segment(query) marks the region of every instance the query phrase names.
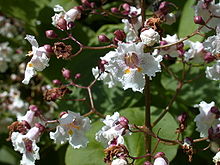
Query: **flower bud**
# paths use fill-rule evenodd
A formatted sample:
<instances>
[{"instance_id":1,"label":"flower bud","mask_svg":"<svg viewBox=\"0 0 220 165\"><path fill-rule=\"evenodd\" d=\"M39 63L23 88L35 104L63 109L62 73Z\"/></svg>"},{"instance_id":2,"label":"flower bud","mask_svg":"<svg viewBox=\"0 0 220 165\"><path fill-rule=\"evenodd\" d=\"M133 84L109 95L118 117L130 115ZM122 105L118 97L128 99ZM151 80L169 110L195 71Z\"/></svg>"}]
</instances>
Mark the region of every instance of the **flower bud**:
<instances>
[{"instance_id":1,"label":"flower bud","mask_svg":"<svg viewBox=\"0 0 220 165\"><path fill-rule=\"evenodd\" d=\"M168 6L170 3L166 1L162 1L164 2L161 2L159 6L159 9L165 16L168 12Z\"/></svg>"},{"instance_id":2,"label":"flower bud","mask_svg":"<svg viewBox=\"0 0 220 165\"><path fill-rule=\"evenodd\" d=\"M57 27L61 29L62 30L66 30L67 28L67 22L64 18L60 18L57 23Z\"/></svg>"},{"instance_id":3,"label":"flower bud","mask_svg":"<svg viewBox=\"0 0 220 165\"><path fill-rule=\"evenodd\" d=\"M55 79L52 81L54 85L61 85L62 83L60 80L56 79Z\"/></svg>"},{"instance_id":4,"label":"flower bud","mask_svg":"<svg viewBox=\"0 0 220 165\"><path fill-rule=\"evenodd\" d=\"M164 153L163 152L159 152L153 157L155 158L154 163L153 165L168 165L169 164L167 158L166 158Z\"/></svg>"},{"instance_id":5,"label":"flower bud","mask_svg":"<svg viewBox=\"0 0 220 165\"><path fill-rule=\"evenodd\" d=\"M96 3L95 2L91 2L90 5L92 9L95 9L96 7Z\"/></svg>"},{"instance_id":6,"label":"flower bud","mask_svg":"<svg viewBox=\"0 0 220 165\"><path fill-rule=\"evenodd\" d=\"M91 3L87 0L81 0L82 4L86 7L89 8L91 8Z\"/></svg>"},{"instance_id":7,"label":"flower bud","mask_svg":"<svg viewBox=\"0 0 220 165\"><path fill-rule=\"evenodd\" d=\"M35 112L39 111L38 107L35 105L30 105L29 108L31 111Z\"/></svg>"},{"instance_id":8,"label":"flower bud","mask_svg":"<svg viewBox=\"0 0 220 165\"><path fill-rule=\"evenodd\" d=\"M111 10L112 13L118 14L119 12L118 8L114 7L112 7Z\"/></svg>"},{"instance_id":9,"label":"flower bud","mask_svg":"<svg viewBox=\"0 0 220 165\"><path fill-rule=\"evenodd\" d=\"M140 37L143 43L147 45L148 46L152 46L156 43L159 43L160 37L159 33L151 28L147 30L143 30L145 31L141 32Z\"/></svg>"},{"instance_id":10,"label":"flower bud","mask_svg":"<svg viewBox=\"0 0 220 165\"><path fill-rule=\"evenodd\" d=\"M67 69L63 68L62 70L62 74L65 79L70 79L71 75L71 71Z\"/></svg>"},{"instance_id":11,"label":"flower bud","mask_svg":"<svg viewBox=\"0 0 220 165\"><path fill-rule=\"evenodd\" d=\"M216 57L211 54L213 53L207 52L204 57L204 60L208 63L212 62L212 61L216 60Z\"/></svg>"},{"instance_id":12,"label":"flower bud","mask_svg":"<svg viewBox=\"0 0 220 165\"><path fill-rule=\"evenodd\" d=\"M187 114L185 112L183 113L177 117L178 122L181 123L185 123L187 118Z\"/></svg>"},{"instance_id":13,"label":"flower bud","mask_svg":"<svg viewBox=\"0 0 220 165\"><path fill-rule=\"evenodd\" d=\"M124 31L122 30L116 30L114 33L116 39L120 41L123 41L126 37L126 35Z\"/></svg>"},{"instance_id":14,"label":"flower bud","mask_svg":"<svg viewBox=\"0 0 220 165\"><path fill-rule=\"evenodd\" d=\"M71 21L72 22L67 23L69 24L67 25L69 30L75 27L75 23Z\"/></svg>"},{"instance_id":15,"label":"flower bud","mask_svg":"<svg viewBox=\"0 0 220 165\"><path fill-rule=\"evenodd\" d=\"M44 49L45 49L47 53L53 53L53 50L51 45L47 44L44 45Z\"/></svg>"},{"instance_id":16,"label":"flower bud","mask_svg":"<svg viewBox=\"0 0 220 165\"><path fill-rule=\"evenodd\" d=\"M220 116L220 112L218 108L214 106L210 109L210 112L216 115L216 119L218 119Z\"/></svg>"},{"instance_id":17,"label":"flower bud","mask_svg":"<svg viewBox=\"0 0 220 165\"><path fill-rule=\"evenodd\" d=\"M202 17L200 16L195 16L194 19L194 23L197 24L204 25L205 23Z\"/></svg>"},{"instance_id":18,"label":"flower bud","mask_svg":"<svg viewBox=\"0 0 220 165\"><path fill-rule=\"evenodd\" d=\"M99 35L98 38L99 42L103 42L106 43L110 42L110 40L107 36L102 34L103 35Z\"/></svg>"},{"instance_id":19,"label":"flower bud","mask_svg":"<svg viewBox=\"0 0 220 165\"><path fill-rule=\"evenodd\" d=\"M143 165L153 165L151 162L147 161L143 163L145 164Z\"/></svg>"},{"instance_id":20,"label":"flower bud","mask_svg":"<svg viewBox=\"0 0 220 165\"><path fill-rule=\"evenodd\" d=\"M54 39L58 37L58 35L52 30L47 30L45 33L47 38L52 39Z\"/></svg>"},{"instance_id":21,"label":"flower bud","mask_svg":"<svg viewBox=\"0 0 220 165\"><path fill-rule=\"evenodd\" d=\"M78 73L75 75L75 79L78 79L82 76L80 75L82 74Z\"/></svg>"},{"instance_id":22,"label":"flower bud","mask_svg":"<svg viewBox=\"0 0 220 165\"><path fill-rule=\"evenodd\" d=\"M101 60L98 65L98 69L102 72L106 71L105 70L105 66L103 65L108 64L108 62L104 60Z\"/></svg>"},{"instance_id":23,"label":"flower bud","mask_svg":"<svg viewBox=\"0 0 220 165\"><path fill-rule=\"evenodd\" d=\"M126 11L130 11L130 5L128 3L124 3L122 6L122 8Z\"/></svg>"}]
</instances>

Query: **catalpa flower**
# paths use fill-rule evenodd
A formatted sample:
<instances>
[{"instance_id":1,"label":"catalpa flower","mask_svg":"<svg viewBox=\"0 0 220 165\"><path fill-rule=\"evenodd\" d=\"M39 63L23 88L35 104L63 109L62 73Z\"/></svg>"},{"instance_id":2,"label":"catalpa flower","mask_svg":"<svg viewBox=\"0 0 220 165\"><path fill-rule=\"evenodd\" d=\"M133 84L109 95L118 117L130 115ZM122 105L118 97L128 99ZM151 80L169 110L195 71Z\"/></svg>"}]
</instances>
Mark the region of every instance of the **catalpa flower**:
<instances>
[{"instance_id":1,"label":"catalpa flower","mask_svg":"<svg viewBox=\"0 0 220 165\"><path fill-rule=\"evenodd\" d=\"M200 114L197 115L194 120L196 123L197 128L196 129L199 133L200 131L200 137L208 137L208 129L212 127L216 127L218 123L220 123L219 119L217 118L215 112L211 109L215 106L215 102L207 103L204 101L203 101L199 104L194 106L194 107L199 108Z\"/></svg>"},{"instance_id":2,"label":"catalpa flower","mask_svg":"<svg viewBox=\"0 0 220 165\"><path fill-rule=\"evenodd\" d=\"M144 53L144 43L141 42L137 44L133 43L119 43L117 49L108 53L103 57L100 59L107 61L105 71L106 73L110 74L109 77L105 75L106 76L99 79L103 79L105 82L105 77L107 81L106 83L110 86L114 86L115 82L120 82L125 90L131 87L133 91L137 91L142 92L144 88L145 80L145 75L149 76L150 78L156 76L156 72L160 72L161 71L160 62L162 61L162 57L161 56L153 57L155 56L148 54L150 53ZM96 71L95 77L97 77L97 73Z\"/></svg>"},{"instance_id":3,"label":"catalpa flower","mask_svg":"<svg viewBox=\"0 0 220 165\"><path fill-rule=\"evenodd\" d=\"M19 151L22 155L22 159L20 163L22 165L35 165L35 160L39 160L39 148L36 144L39 140L39 138L41 134L44 129L44 125L43 127L42 125L37 123L35 126L30 129L26 135L24 135L18 132L13 132L11 136L11 140L15 151Z\"/></svg>"},{"instance_id":4,"label":"catalpa flower","mask_svg":"<svg viewBox=\"0 0 220 165\"><path fill-rule=\"evenodd\" d=\"M136 16L141 14L141 8L138 8L138 9L132 6L130 6L130 10L128 15L130 18L130 23L128 19L122 19L122 22L125 24L124 29L124 30L126 34L126 41L128 42L132 41L131 42L136 40L137 38L138 30L141 28L142 24L142 18L141 16L135 17Z\"/></svg>"},{"instance_id":5,"label":"catalpa flower","mask_svg":"<svg viewBox=\"0 0 220 165\"><path fill-rule=\"evenodd\" d=\"M25 77L22 83L27 84L28 84L31 78L35 75L36 75L36 71L42 71L47 67L49 66L48 61L49 63L49 58L47 56L47 52L43 46L41 47L40 48L34 36L30 35L26 35L25 39L27 39L30 43L32 46L32 50L28 55L33 57L31 59L28 63L25 70Z\"/></svg>"},{"instance_id":6,"label":"catalpa flower","mask_svg":"<svg viewBox=\"0 0 220 165\"><path fill-rule=\"evenodd\" d=\"M124 140L122 136L125 135L126 131L129 126L128 125L128 120L124 117L120 117L120 114L117 112L115 112L112 116L108 115L106 117L104 121L103 119L103 123L106 125L102 127L100 131L96 133L96 140L105 144L112 145L116 145L125 143L124 142Z\"/></svg>"},{"instance_id":7,"label":"catalpa flower","mask_svg":"<svg viewBox=\"0 0 220 165\"><path fill-rule=\"evenodd\" d=\"M76 21L75 20L75 19L80 17L81 15L81 14L77 9L73 8L69 10L66 12L63 7L59 5L55 5L54 10L56 13L52 18L52 24L56 27L60 23L58 23L60 19L64 19L65 20L67 25L68 25L68 24L68 23ZM68 26L67 26L67 27L68 30ZM62 30L64 30L63 28Z\"/></svg>"},{"instance_id":8,"label":"catalpa flower","mask_svg":"<svg viewBox=\"0 0 220 165\"><path fill-rule=\"evenodd\" d=\"M220 60L217 60L217 61L213 66L209 67L206 68L206 72L204 73L206 73L206 77L209 79L214 80L220 80Z\"/></svg>"},{"instance_id":9,"label":"catalpa flower","mask_svg":"<svg viewBox=\"0 0 220 165\"><path fill-rule=\"evenodd\" d=\"M88 117L84 117L79 115L81 114L69 111L68 112L63 114L59 120L59 124L60 123L57 127L55 132L50 132L50 138L54 140L55 143L59 143L62 144L66 142L67 141L69 141L69 143L73 148L77 148L86 147L88 142L87 137L86 139L85 134L90 128L90 121Z\"/></svg>"}]
</instances>

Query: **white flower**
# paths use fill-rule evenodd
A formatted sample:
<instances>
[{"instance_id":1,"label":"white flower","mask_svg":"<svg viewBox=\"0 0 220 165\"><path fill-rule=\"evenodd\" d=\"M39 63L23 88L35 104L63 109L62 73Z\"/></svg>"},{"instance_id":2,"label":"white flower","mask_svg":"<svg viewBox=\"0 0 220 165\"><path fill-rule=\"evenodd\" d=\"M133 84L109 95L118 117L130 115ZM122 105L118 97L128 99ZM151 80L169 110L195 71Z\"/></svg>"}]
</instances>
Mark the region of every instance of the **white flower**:
<instances>
[{"instance_id":1,"label":"white flower","mask_svg":"<svg viewBox=\"0 0 220 165\"><path fill-rule=\"evenodd\" d=\"M157 43L159 43L160 37L159 33L151 28L147 30L143 30L145 31L141 32L140 37L143 43L147 45L148 46L152 46Z\"/></svg>"},{"instance_id":2,"label":"white flower","mask_svg":"<svg viewBox=\"0 0 220 165\"><path fill-rule=\"evenodd\" d=\"M67 141L69 141L69 144L74 148L86 147L88 142L87 137L86 139L85 134L90 128L90 122L89 118L81 116L80 115L79 113L75 113L70 111L67 112L69 113L64 114L59 120L60 125L58 125L55 132L50 132L50 138L54 140L55 143L59 143L62 144L66 142Z\"/></svg>"},{"instance_id":3,"label":"white flower","mask_svg":"<svg viewBox=\"0 0 220 165\"><path fill-rule=\"evenodd\" d=\"M210 3L209 4L208 9L204 8L203 6L204 0L200 0L195 7L195 16L201 16L205 22L206 21L209 19L210 15L209 9L214 15L219 16L220 16L220 3L215 4L215 2L213 1ZM214 28L216 27L218 23L219 23L218 18L214 18L214 16L207 24L207 26ZM201 30L205 32L207 32L211 30L212 29L206 28L208 27L203 27Z\"/></svg>"},{"instance_id":4,"label":"white flower","mask_svg":"<svg viewBox=\"0 0 220 165\"><path fill-rule=\"evenodd\" d=\"M220 164L220 150L219 153L218 151L214 157L213 158L213 162L216 164L214 165L218 165L219 162Z\"/></svg>"},{"instance_id":5,"label":"white flower","mask_svg":"<svg viewBox=\"0 0 220 165\"><path fill-rule=\"evenodd\" d=\"M132 6L130 6L130 11L128 15L131 18L133 25L130 23L128 19L122 19L122 22L125 24L124 29L124 30L126 34L126 41L129 42L135 41L137 39L138 31L141 28L142 24L142 17L140 16L136 18L132 17L132 13L136 13L134 14L137 15L141 14L141 8L138 9Z\"/></svg>"},{"instance_id":6,"label":"white flower","mask_svg":"<svg viewBox=\"0 0 220 165\"><path fill-rule=\"evenodd\" d=\"M165 17L165 22L166 24L171 25L176 22L176 18L175 14L171 13L168 13Z\"/></svg>"},{"instance_id":7,"label":"white flower","mask_svg":"<svg viewBox=\"0 0 220 165\"><path fill-rule=\"evenodd\" d=\"M114 159L111 164L112 165L127 165L128 164L126 160L122 159L117 158L119 159Z\"/></svg>"},{"instance_id":8,"label":"white flower","mask_svg":"<svg viewBox=\"0 0 220 165\"><path fill-rule=\"evenodd\" d=\"M206 39L203 44L204 45L204 49L209 52L210 52L214 55L216 55L220 54L220 24L218 27L217 25L216 31L216 35L211 36Z\"/></svg>"},{"instance_id":9,"label":"white flower","mask_svg":"<svg viewBox=\"0 0 220 165\"><path fill-rule=\"evenodd\" d=\"M31 59L28 63L26 67L25 73L25 77L22 83L27 84L28 84L30 80L36 73L36 71L41 71L45 69L45 68L49 66L48 61L49 63L49 58L47 57L47 53L44 47L39 47L37 42L34 36L28 35L26 35L25 39L27 39L30 43L32 46L32 52L27 55L33 55Z\"/></svg>"},{"instance_id":10,"label":"white flower","mask_svg":"<svg viewBox=\"0 0 220 165\"><path fill-rule=\"evenodd\" d=\"M204 62L204 58L203 58L205 54L203 44L197 41L198 42L193 42L188 40L184 42L185 45L189 45L190 47L190 49L184 54L185 60L186 61L188 62L190 60L194 61L192 62L200 63Z\"/></svg>"},{"instance_id":11,"label":"white flower","mask_svg":"<svg viewBox=\"0 0 220 165\"><path fill-rule=\"evenodd\" d=\"M213 66L209 67L206 68L206 72L204 73L206 73L206 77L209 79L214 80L220 80L220 60L217 60L217 61Z\"/></svg>"},{"instance_id":12,"label":"white flower","mask_svg":"<svg viewBox=\"0 0 220 165\"><path fill-rule=\"evenodd\" d=\"M106 125L102 127L101 130L96 133L96 137L95 137L97 141L101 142L106 145L106 144L111 145L111 142L115 140L116 140L116 144L114 145L123 144L124 142L124 140L122 136L125 130L125 128L121 126L119 122L120 116L121 115L117 112L115 112L112 116L108 115L106 117L104 121L103 119L103 123Z\"/></svg>"},{"instance_id":13,"label":"white flower","mask_svg":"<svg viewBox=\"0 0 220 165\"><path fill-rule=\"evenodd\" d=\"M30 129L26 135L22 135L21 133L15 132L12 133L11 140L15 151L19 151L22 155L23 153L22 159L20 163L22 164L20 165L33 165L35 164L35 160L39 160L39 148L36 144L36 143L39 139L40 131L40 129L36 127L34 127Z\"/></svg>"},{"instance_id":14,"label":"white flower","mask_svg":"<svg viewBox=\"0 0 220 165\"><path fill-rule=\"evenodd\" d=\"M12 50L8 45L10 43L6 42L2 42L4 43L0 43L0 63L1 67L0 68L0 72L4 73L8 68L8 63L11 62L11 56L13 51Z\"/></svg>"},{"instance_id":15,"label":"white flower","mask_svg":"<svg viewBox=\"0 0 220 165\"><path fill-rule=\"evenodd\" d=\"M156 72L161 72L160 61L162 61L162 57L160 56L155 57L151 55L148 53L144 53L144 44L140 42L140 43L137 44L133 43L126 44L128 43L119 43L117 49L108 53L103 57L100 59L107 61L108 63L104 66L106 66L105 71L109 74L110 74L107 78L107 76L100 77L100 79L104 79L104 82L106 77L107 82L106 82L110 87L116 83L114 82L120 82L125 90L131 87L133 91L137 91L142 92L144 88L145 80L145 74L151 78L152 77L156 76Z\"/></svg>"},{"instance_id":16,"label":"white flower","mask_svg":"<svg viewBox=\"0 0 220 165\"><path fill-rule=\"evenodd\" d=\"M207 103L203 101L201 102L199 102L201 103L196 105L193 107L199 108L200 114L197 115L194 120L196 123L197 128L196 129L199 133L200 131L200 137L208 137L208 129L213 126L215 127L219 122L219 121L220 120L216 119L216 115L210 111L213 106L214 108L215 103L214 102L208 103Z\"/></svg>"},{"instance_id":17,"label":"white flower","mask_svg":"<svg viewBox=\"0 0 220 165\"><path fill-rule=\"evenodd\" d=\"M70 22L74 22L77 17L78 19L81 15L81 14L77 9L73 8L66 12L63 7L59 5L55 5L54 10L56 12L57 12L52 18L52 24L55 26L57 26L57 24L60 18L64 18L66 20L67 24Z\"/></svg>"},{"instance_id":18,"label":"white flower","mask_svg":"<svg viewBox=\"0 0 220 165\"><path fill-rule=\"evenodd\" d=\"M153 165L168 165L168 164L164 158L163 157L159 157L157 158L156 158Z\"/></svg>"},{"instance_id":19,"label":"white flower","mask_svg":"<svg viewBox=\"0 0 220 165\"><path fill-rule=\"evenodd\" d=\"M171 56L172 57L177 57L179 56L176 45L172 45L174 46L171 46L167 48L164 50L165 49L160 49L160 53L161 55L165 55L167 54ZM179 39L178 38L176 34L172 35L174 36L168 35L164 38L162 38L162 41L164 41L168 44L176 43Z\"/></svg>"}]
</instances>

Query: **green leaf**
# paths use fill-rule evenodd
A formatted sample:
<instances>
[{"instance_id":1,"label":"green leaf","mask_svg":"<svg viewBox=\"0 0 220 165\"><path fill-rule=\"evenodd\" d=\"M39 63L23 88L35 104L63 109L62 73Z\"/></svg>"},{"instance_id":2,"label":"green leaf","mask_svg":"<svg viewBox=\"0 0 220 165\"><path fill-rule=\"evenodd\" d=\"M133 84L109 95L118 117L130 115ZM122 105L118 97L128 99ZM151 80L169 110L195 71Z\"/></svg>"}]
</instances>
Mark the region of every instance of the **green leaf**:
<instances>
[{"instance_id":1,"label":"green leaf","mask_svg":"<svg viewBox=\"0 0 220 165\"><path fill-rule=\"evenodd\" d=\"M178 30L178 34L180 38L182 38L190 34L195 31L198 27L199 26L195 24L193 20L194 18L194 11L193 6L195 2L196 1L191 0L187 0L187 1L184 6L183 10L181 14L180 22ZM203 39L204 38L198 35L195 36L189 39L192 41L202 41Z\"/></svg>"}]
</instances>

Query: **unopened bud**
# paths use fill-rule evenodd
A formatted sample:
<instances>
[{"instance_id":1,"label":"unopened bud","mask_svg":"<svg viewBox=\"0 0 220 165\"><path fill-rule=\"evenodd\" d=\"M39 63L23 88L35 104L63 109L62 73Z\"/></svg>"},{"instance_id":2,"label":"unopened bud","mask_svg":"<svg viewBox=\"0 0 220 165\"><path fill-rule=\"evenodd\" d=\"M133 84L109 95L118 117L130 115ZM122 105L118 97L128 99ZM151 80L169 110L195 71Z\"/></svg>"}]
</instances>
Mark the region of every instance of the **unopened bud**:
<instances>
[{"instance_id":1,"label":"unopened bud","mask_svg":"<svg viewBox=\"0 0 220 165\"><path fill-rule=\"evenodd\" d=\"M98 65L98 69L102 72L106 71L105 70L105 66L104 65L109 63L105 60L101 60Z\"/></svg>"},{"instance_id":2,"label":"unopened bud","mask_svg":"<svg viewBox=\"0 0 220 165\"><path fill-rule=\"evenodd\" d=\"M120 41L123 41L126 37L126 35L124 31L122 30L116 30L114 33L116 39Z\"/></svg>"},{"instance_id":3,"label":"unopened bud","mask_svg":"<svg viewBox=\"0 0 220 165\"><path fill-rule=\"evenodd\" d=\"M53 83L53 84L57 85L61 85L62 83L60 80L56 79L52 81Z\"/></svg>"},{"instance_id":4,"label":"unopened bud","mask_svg":"<svg viewBox=\"0 0 220 165\"><path fill-rule=\"evenodd\" d=\"M159 6L159 10L164 14L167 14L168 12L168 6L170 3L166 1L162 1L164 2L161 2Z\"/></svg>"},{"instance_id":5,"label":"unopened bud","mask_svg":"<svg viewBox=\"0 0 220 165\"><path fill-rule=\"evenodd\" d=\"M143 163L145 164L143 165L153 165L151 162L147 161Z\"/></svg>"},{"instance_id":6,"label":"unopened bud","mask_svg":"<svg viewBox=\"0 0 220 165\"><path fill-rule=\"evenodd\" d=\"M78 73L75 75L75 79L78 79L82 76L80 75L82 74Z\"/></svg>"},{"instance_id":7,"label":"unopened bud","mask_svg":"<svg viewBox=\"0 0 220 165\"><path fill-rule=\"evenodd\" d=\"M39 111L38 107L35 105L30 105L29 108L31 111L35 112Z\"/></svg>"},{"instance_id":8,"label":"unopened bud","mask_svg":"<svg viewBox=\"0 0 220 165\"><path fill-rule=\"evenodd\" d=\"M98 38L99 42L103 42L106 43L110 42L110 40L107 36L102 34L103 35L99 35Z\"/></svg>"},{"instance_id":9,"label":"unopened bud","mask_svg":"<svg viewBox=\"0 0 220 165\"><path fill-rule=\"evenodd\" d=\"M95 9L96 7L96 3L95 2L91 2L90 5L92 9Z\"/></svg>"},{"instance_id":10,"label":"unopened bud","mask_svg":"<svg viewBox=\"0 0 220 165\"><path fill-rule=\"evenodd\" d=\"M53 53L53 50L51 45L47 44L45 46L44 44L44 49L45 49L47 53Z\"/></svg>"},{"instance_id":11,"label":"unopened bud","mask_svg":"<svg viewBox=\"0 0 220 165\"><path fill-rule=\"evenodd\" d=\"M120 12L119 11L118 8L114 7L112 9L111 7L111 12L116 14Z\"/></svg>"},{"instance_id":12,"label":"unopened bud","mask_svg":"<svg viewBox=\"0 0 220 165\"><path fill-rule=\"evenodd\" d=\"M128 3L124 3L122 6L122 8L126 11L130 11L130 5Z\"/></svg>"},{"instance_id":13,"label":"unopened bud","mask_svg":"<svg viewBox=\"0 0 220 165\"><path fill-rule=\"evenodd\" d=\"M205 23L202 17L200 16L195 16L194 19L194 23L197 24L204 25Z\"/></svg>"},{"instance_id":14,"label":"unopened bud","mask_svg":"<svg viewBox=\"0 0 220 165\"><path fill-rule=\"evenodd\" d=\"M70 79L71 75L71 71L67 69L63 68L62 70L62 74L65 79Z\"/></svg>"},{"instance_id":15,"label":"unopened bud","mask_svg":"<svg viewBox=\"0 0 220 165\"><path fill-rule=\"evenodd\" d=\"M213 61L216 60L216 57L211 54L213 53L207 52L204 57L204 60L208 63Z\"/></svg>"},{"instance_id":16,"label":"unopened bud","mask_svg":"<svg viewBox=\"0 0 220 165\"><path fill-rule=\"evenodd\" d=\"M45 33L47 38L52 39L54 39L58 37L58 35L53 31L55 30L47 30Z\"/></svg>"},{"instance_id":17,"label":"unopened bud","mask_svg":"<svg viewBox=\"0 0 220 165\"><path fill-rule=\"evenodd\" d=\"M60 18L57 23L57 27L61 29L62 30L66 30L67 28L67 22L64 18Z\"/></svg>"},{"instance_id":18,"label":"unopened bud","mask_svg":"<svg viewBox=\"0 0 220 165\"><path fill-rule=\"evenodd\" d=\"M68 29L71 29L75 27L75 23L71 21L72 22L69 22L67 26L68 26Z\"/></svg>"}]
</instances>

